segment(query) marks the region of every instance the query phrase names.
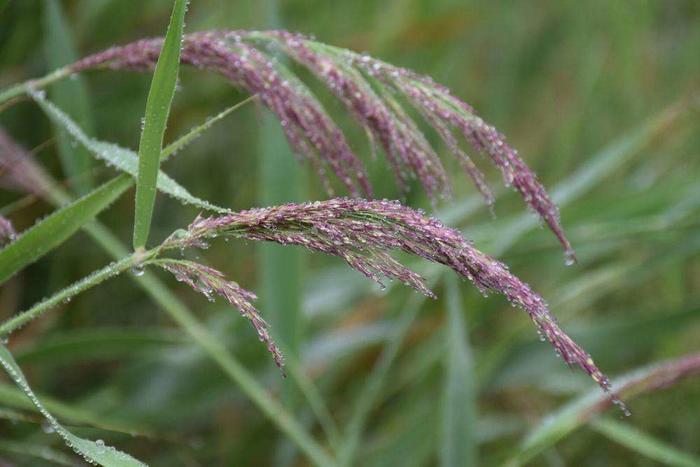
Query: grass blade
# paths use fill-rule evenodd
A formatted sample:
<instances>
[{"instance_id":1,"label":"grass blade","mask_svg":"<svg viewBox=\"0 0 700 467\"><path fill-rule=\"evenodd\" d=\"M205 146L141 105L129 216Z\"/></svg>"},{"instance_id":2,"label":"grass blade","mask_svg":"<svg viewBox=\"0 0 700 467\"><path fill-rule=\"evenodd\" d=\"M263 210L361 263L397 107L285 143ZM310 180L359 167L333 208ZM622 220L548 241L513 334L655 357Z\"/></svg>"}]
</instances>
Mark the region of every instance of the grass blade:
<instances>
[{"instance_id":1,"label":"grass blade","mask_svg":"<svg viewBox=\"0 0 700 467\"><path fill-rule=\"evenodd\" d=\"M132 151L114 144L101 141L88 137L76 123L61 110L50 102L40 92L29 90L29 95L33 98L48 117L68 131L77 141L83 145L97 158L104 161L110 166L136 177L138 173L138 156ZM204 209L226 214L228 210L210 203L194 196L171 178L161 171L158 175L157 188L164 193L168 194L185 204L190 204Z\"/></svg>"},{"instance_id":2,"label":"grass blade","mask_svg":"<svg viewBox=\"0 0 700 467\"><path fill-rule=\"evenodd\" d=\"M443 397L441 460L441 466L476 466L476 436L478 419L476 408L476 387L471 354L462 313L462 305L456 276L448 275L446 281L448 324L447 332L448 336L446 362L446 373L444 382Z\"/></svg>"},{"instance_id":3,"label":"grass blade","mask_svg":"<svg viewBox=\"0 0 700 467\"><path fill-rule=\"evenodd\" d=\"M225 109L213 117L209 118L203 123L193 128L163 149L160 157L162 162L166 160L171 156L185 147L198 137L205 131L212 127L213 125L227 116L231 113L257 98L257 95L253 95Z\"/></svg>"},{"instance_id":4,"label":"grass blade","mask_svg":"<svg viewBox=\"0 0 700 467\"><path fill-rule=\"evenodd\" d=\"M362 388L355 402L351 418L347 425L338 457L341 466L355 465L354 461L358 453L363 433L372 410L376 404L391 367L398 355L405 337L418 314L424 301L424 296L415 293L409 299L395 327L387 337L385 346L379 358L366 382ZM434 281L428 280L427 288L432 288Z\"/></svg>"},{"instance_id":5,"label":"grass blade","mask_svg":"<svg viewBox=\"0 0 700 467\"><path fill-rule=\"evenodd\" d=\"M208 331L197 319L192 311L154 275L147 272L140 277L130 276L149 296L158 306L170 316L226 375L261 411L281 432L285 433L314 464L320 466L333 466L337 464L291 414L269 394L264 386L256 381L254 377L219 340ZM85 231L111 256L117 261L130 254L126 246L99 222L84 225ZM70 197L54 181L48 180L52 183L46 194L53 204L70 203Z\"/></svg>"},{"instance_id":6,"label":"grass blade","mask_svg":"<svg viewBox=\"0 0 700 467\"><path fill-rule=\"evenodd\" d=\"M80 455L90 462L97 463L106 467L119 467L144 466L145 464L124 453L104 444L104 442L97 442L78 437L67 430L45 407L34 394L22 372L9 351L4 345L0 345L0 363L12 379L43 415L56 433L61 436L67 445Z\"/></svg>"},{"instance_id":7,"label":"grass blade","mask_svg":"<svg viewBox=\"0 0 700 467\"><path fill-rule=\"evenodd\" d=\"M64 465L70 467L75 465L74 459L67 455L59 451L40 444L2 440L0 443L0 451L4 452L8 454L21 456L21 458L33 458L50 463L50 465Z\"/></svg>"},{"instance_id":8,"label":"grass blade","mask_svg":"<svg viewBox=\"0 0 700 467\"><path fill-rule=\"evenodd\" d=\"M690 454L683 452L664 442L627 424L606 418L602 418L591 423L593 429L610 439L637 452L646 457L668 465L682 467L697 467L700 463L700 458L694 456Z\"/></svg>"},{"instance_id":9,"label":"grass blade","mask_svg":"<svg viewBox=\"0 0 700 467\"><path fill-rule=\"evenodd\" d=\"M61 2L54 0L44 0L44 45L47 63L51 69L57 69L65 65L75 62L78 58L74 42L63 11ZM90 170L92 159L84 147L72 147L70 139L66 131L54 124L54 128L56 135L58 152L65 175L71 180L76 192L81 195L87 193L93 186ZM76 75L71 79L57 82L50 87L49 92L52 99L90 133L92 133L92 119L87 92L82 77Z\"/></svg>"},{"instance_id":10,"label":"grass blade","mask_svg":"<svg viewBox=\"0 0 700 467\"><path fill-rule=\"evenodd\" d=\"M143 328L135 329L127 327L103 328L67 331L57 335L47 336L30 347L16 348L14 352L17 361L23 364L28 363L39 363L43 365L62 364L106 359L110 360L143 354L185 343L186 339L181 334L163 330L159 328Z\"/></svg>"},{"instance_id":11,"label":"grass blade","mask_svg":"<svg viewBox=\"0 0 700 467\"><path fill-rule=\"evenodd\" d=\"M556 185L551 191L552 199L561 207L570 204L604 181L607 176L634 156L656 138L662 135L684 114L685 109L674 104L640 125L624 133L618 138L588 158L584 164L562 182ZM502 228L498 236L493 242L492 250L495 256L500 256L528 231L533 229L538 225L538 221L528 213L517 216Z\"/></svg>"},{"instance_id":12,"label":"grass blade","mask_svg":"<svg viewBox=\"0 0 700 467\"><path fill-rule=\"evenodd\" d=\"M161 151L168 117L175 91L179 67L181 45L184 28L184 18L187 7L187 0L175 0L170 22L155 70L147 100L143 128L139 145L139 164L136 191L135 218L133 244L135 250L145 247L149 234L154 206Z\"/></svg>"},{"instance_id":13,"label":"grass blade","mask_svg":"<svg viewBox=\"0 0 700 467\"><path fill-rule=\"evenodd\" d=\"M298 358L300 344L304 329L304 316L302 312L302 288L305 265L303 257L300 251L273 244L267 244L259 246L258 266L260 271L259 284L261 306L267 313L267 318L278 340L287 348L286 352ZM303 200L302 183L302 171L288 144L282 128L273 113L265 108L258 135L260 155L259 174L259 202L264 206ZM282 19L278 0L265 0L260 2L261 20L272 28L282 28ZM299 393L291 381L284 381L283 386L283 395L287 408L293 409L299 399ZM278 449L277 465L285 465L285 450ZM284 57L276 55L275 59L284 64Z\"/></svg>"},{"instance_id":14,"label":"grass blade","mask_svg":"<svg viewBox=\"0 0 700 467\"><path fill-rule=\"evenodd\" d=\"M544 418L542 423L530 433L508 465L522 465L562 439L587 422L596 413L606 408L609 401L598 391L591 391L569 403L553 414ZM700 354L696 353L682 358L643 368L629 373L613 381L612 389L624 399L628 399L640 393L663 388L680 380L685 377L700 373Z\"/></svg>"},{"instance_id":15,"label":"grass blade","mask_svg":"<svg viewBox=\"0 0 700 467\"><path fill-rule=\"evenodd\" d=\"M24 267L32 263L63 243L88 222L105 209L131 186L131 179L126 174L113 179L81 198L66 206L59 209L20 235L16 240L0 251L0 285Z\"/></svg>"},{"instance_id":16,"label":"grass blade","mask_svg":"<svg viewBox=\"0 0 700 467\"><path fill-rule=\"evenodd\" d=\"M141 425L119 419L108 418L104 413L97 413L82 407L58 401L48 396L41 395L42 403L50 412L67 421L71 424L79 424L117 433L132 434L153 438L154 436L147 428ZM33 411L37 411L37 409L16 386L8 383L0 383L0 403L4 407Z\"/></svg>"}]
</instances>

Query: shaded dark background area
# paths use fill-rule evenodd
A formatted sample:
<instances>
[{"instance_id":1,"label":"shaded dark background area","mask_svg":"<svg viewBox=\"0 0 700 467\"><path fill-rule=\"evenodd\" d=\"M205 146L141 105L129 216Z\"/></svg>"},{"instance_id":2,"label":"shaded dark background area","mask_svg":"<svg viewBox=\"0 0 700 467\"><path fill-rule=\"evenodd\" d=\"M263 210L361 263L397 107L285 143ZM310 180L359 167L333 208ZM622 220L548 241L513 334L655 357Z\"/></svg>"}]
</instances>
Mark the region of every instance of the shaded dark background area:
<instances>
[{"instance_id":1,"label":"shaded dark background area","mask_svg":"<svg viewBox=\"0 0 700 467\"><path fill-rule=\"evenodd\" d=\"M480 249L508 263L511 270L546 298L564 329L572 333L612 378L640 367L700 350L700 4L696 1L511 1L401 0L344 2L305 0L280 1L274 13L266 1L191 1L185 30L283 28L313 35L320 41L363 52L431 76L449 87L509 138L561 206L562 222L579 256L579 264L566 268L558 245L511 190L499 189L493 218L434 133L423 127L453 174L455 198L433 208L420 189L412 190L405 203L432 212L466 234ZM451 272L407 257L409 264L431 280L440 299L423 301L403 287L378 288L337 260L297 250L288 253L254 244L220 241L199 256L260 296L259 306L278 334L294 343L304 369L316 385L342 433L379 358L411 307L420 307L372 405L355 460L356 465L437 465L449 435L445 404L451 325L447 295L456 295L465 333L465 392L453 409L473 408L466 432L478 451L478 465L500 465L516 453L522 440L549 415L594 387L589 378L566 367L538 337L527 317L498 297L484 298L471 284L451 281ZM66 409L89 415L75 430L116 445L153 465L309 465L224 374L125 276L82 294L20 331L9 344L36 391L63 402ZM236 210L276 202L327 198L311 168L296 165L278 130L262 108L250 103L217 124L163 167L195 195ZM80 56L144 37L164 34L172 1L86 0L60 2ZM283 381L247 323L224 302L211 303L163 274L164 280L274 395L279 395L319 440L324 437L291 381ZM700 379L688 379L670 388L630 399L631 418L612 411L607 415L691 455L700 456ZM85 74L92 135L136 149L150 76L143 74L99 71ZM5 319L111 260L81 232L60 248L0 288L0 318ZM0 88L52 71L46 43L45 1L8 1L0 12ZM166 137L167 142L246 96L218 76L183 67ZM534 457L531 465L657 465L653 459L585 425ZM36 106L25 100L0 113L1 125L58 179L75 186L62 171L52 126ZM369 168L379 197L400 198L383 158L372 161L365 133L326 90L302 68L292 67L319 96ZM0 455L20 465L47 465L4 440L64 450L59 439L10 414L0 421ZM157 199L153 238L159 241L192 220L198 211L161 196ZM11 191L0 191L1 206L15 204L7 216L23 231L53 207ZM132 190L99 218L123 240L130 241L133 218ZM502 186L499 174L475 155L495 188ZM114 421L152 436L134 436L108 426ZM96 161L91 174L105 181L113 172Z\"/></svg>"}]
</instances>

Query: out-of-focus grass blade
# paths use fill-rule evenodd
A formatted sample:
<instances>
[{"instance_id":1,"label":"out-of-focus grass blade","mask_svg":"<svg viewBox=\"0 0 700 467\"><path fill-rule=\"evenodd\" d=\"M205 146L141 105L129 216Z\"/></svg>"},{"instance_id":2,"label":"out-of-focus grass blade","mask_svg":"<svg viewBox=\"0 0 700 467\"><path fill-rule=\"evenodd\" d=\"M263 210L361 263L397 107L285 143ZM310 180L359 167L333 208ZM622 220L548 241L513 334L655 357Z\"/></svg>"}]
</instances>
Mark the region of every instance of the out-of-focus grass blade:
<instances>
[{"instance_id":1,"label":"out-of-focus grass blade","mask_svg":"<svg viewBox=\"0 0 700 467\"><path fill-rule=\"evenodd\" d=\"M259 294L262 309L269 313L266 317L278 341L283 342L288 351L298 355L303 316L301 312L302 264L301 251L278 245L265 244L259 246L260 276ZM289 154L289 149L278 122L266 111L260 132L261 161L260 174L260 205L272 205L301 200L300 171L294 158Z\"/></svg>"},{"instance_id":2,"label":"out-of-focus grass blade","mask_svg":"<svg viewBox=\"0 0 700 467\"><path fill-rule=\"evenodd\" d=\"M446 275L447 308L448 318L447 329L448 339L445 358L445 375L443 393L441 455L441 465L446 467L471 466L476 465L476 436L478 420L476 408L476 387L471 354L462 313L462 307L457 279L454 275Z\"/></svg>"},{"instance_id":3,"label":"out-of-focus grass blade","mask_svg":"<svg viewBox=\"0 0 700 467\"><path fill-rule=\"evenodd\" d=\"M257 98L257 95L253 95L236 104L229 107L212 117L207 119L204 123L193 128L179 138L175 141L164 148L161 153L161 161L165 161L171 156L185 147L198 137L205 131L212 127L216 123L220 121L231 113Z\"/></svg>"},{"instance_id":4,"label":"out-of-focus grass blade","mask_svg":"<svg viewBox=\"0 0 700 467\"><path fill-rule=\"evenodd\" d=\"M45 99L41 92L29 91L30 96L35 100L48 117L68 131L76 140L82 144L96 157L104 161L110 166L136 177L138 172L138 156L132 151L114 144L96 140L87 136L75 122L57 107ZM158 176L157 188L161 191L172 196L185 204L191 204L205 209L227 214L228 210L191 195L187 190L161 171Z\"/></svg>"},{"instance_id":5,"label":"out-of-focus grass blade","mask_svg":"<svg viewBox=\"0 0 700 467\"><path fill-rule=\"evenodd\" d=\"M522 465L559 441L588 421L599 410L601 404L605 403L606 395L596 388L569 403L554 413L544 418L542 423L531 432L524 441L508 465ZM700 372L700 354L692 354L682 358L643 368L624 375L614 380L612 386L612 390L619 393L624 400L643 392L661 387L671 381L676 381L682 377L687 377Z\"/></svg>"},{"instance_id":6,"label":"out-of-focus grass blade","mask_svg":"<svg viewBox=\"0 0 700 467\"><path fill-rule=\"evenodd\" d=\"M16 359L19 363L39 362L43 365L79 361L91 361L103 358L114 359L130 355L135 355L184 343L187 341L181 334L152 328L124 329L115 328L101 329L92 329L68 331L57 335L48 336L28 348L18 349L14 351Z\"/></svg>"},{"instance_id":7,"label":"out-of-focus grass blade","mask_svg":"<svg viewBox=\"0 0 700 467\"><path fill-rule=\"evenodd\" d=\"M182 37L184 29L184 19L187 8L187 0L175 0L170 21L159 57L155 69L147 100L138 154L139 162L136 190L135 219L133 245L135 249L144 248L148 239L154 206L161 151L168 117L175 91L178 75Z\"/></svg>"},{"instance_id":8,"label":"out-of-focus grass blade","mask_svg":"<svg viewBox=\"0 0 700 467\"><path fill-rule=\"evenodd\" d=\"M143 436L154 436L148 430L141 426L119 420L114 420L102 414L97 414L88 410L63 403L46 396L42 396L41 399L44 406L52 413L63 419L68 420L72 423L77 423L104 430L127 434L137 434ZM29 401L21 391L14 386L7 383L0 383L0 402L3 406L17 408L15 409L37 410L35 406Z\"/></svg>"},{"instance_id":9,"label":"out-of-focus grass blade","mask_svg":"<svg viewBox=\"0 0 700 467\"><path fill-rule=\"evenodd\" d=\"M24 459L28 458L32 458L47 462L51 465L56 465L75 466L75 460L62 452L41 444L26 442L18 442L7 440L0 440L0 452L4 452L13 455L17 455Z\"/></svg>"},{"instance_id":10,"label":"out-of-focus grass blade","mask_svg":"<svg viewBox=\"0 0 700 467\"><path fill-rule=\"evenodd\" d=\"M65 442L70 448L90 462L99 464L106 467L119 467L144 466L145 464L124 453L104 444L104 442L96 442L78 437L69 432L44 406L33 392L16 362L5 346L0 346L0 362L10 377L31 401L46 419L53 429Z\"/></svg>"},{"instance_id":11,"label":"out-of-focus grass blade","mask_svg":"<svg viewBox=\"0 0 700 467\"><path fill-rule=\"evenodd\" d=\"M346 466L353 465L368 418L378 399L392 364L398 355L404 338L414 321L424 301L424 295L412 294L409 299L396 326L387 337L385 346L371 373L356 399L351 417L344 432L343 444L338 455L340 466ZM428 279L428 287L433 288L435 281Z\"/></svg>"},{"instance_id":12,"label":"out-of-focus grass blade","mask_svg":"<svg viewBox=\"0 0 700 467\"><path fill-rule=\"evenodd\" d=\"M305 263L301 251L274 244L267 244L258 246L259 287L261 306L265 311L276 339L284 344L288 352L298 357L304 329L304 316L302 312L302 291L305 269ZM258 137L260 154L259 175L259 200L262 206L301 201L303 199L302 184L303 179L301 169L291 151L279 122L269 110L264 108ZM260 0L260 21L274 29L283 28L283 21L278 0ZM299 393L292 383L286 380L283 384L283 397L287 408L294 408L299 398ZM278 450L276 462L278 466L291 465L292 454L287 445ZM284 57L275 55L274 59L284 63Z\"/></svg>"},{"instance_id":13,"label":"out-of-focus grass blade","mask_svg":"<svg viewBox=\"0 0 700 467\"><path fill-rule=\"evenodd\" d=\"M612 440L635 451L644 456L670 466L685 467L695 467L700 466L700 458L679 450L674 447L627 424L606 418L602 418L591 423L592 428L603 435Z\"/></svg>"},{"instance_id":14,"label":"out-of-focus grass blade","mask_svg":"<svg viewBox=\"0 0 700 467\"><path fill-rule=\"evenodd\" d=\"M298 421L278 403L276 399L267 393L265 389L228 350L215 336L199 322L191 310L155 276L147 272L140 277L130 276L149 295L151 299L169 315L220 368L256 405L279 429L292 439L315 465L324 466L335 465L334 461L327 455L323 447L317 443ZM117 261L129 254L127 247L109 230L98 222L85 224L84 229L96 242ZM50 184L47 195L53 204L67 203L71 199L53 180L47 179ZM7 387L0 383L0 402L8 402L3 397L8 395ZM57 406L46 404L54 413L63 414L56 407L66 410L64 405ZM70 414L71 419L81 421ZM20 406L19 401L15 401L15 406ZM99 422L93 425L100 426ZM126 430L132 432L137 430Z\"/></svg>"},{"instance_id":15,"label":"out-of-focus grass blade","mask_svg":"<svg viewBox=\"0 0 700 467\"><path fill-rule=\"evenodd\" d=\"M651 141L670 127L683 113L677 105L673 105L643 124L627 132L597 153L591 156L585 164L563 182L558 184L551 192L552 199L561 206L566 205L579 198L593 187L604 181L606 175L610 174L628 160ZM528 214L524 214L517 217L510 223L499 230L499 234L493 242L493 246L490 250L494 255L499 256L508 249L525 233L538 225L537 218ZM478 235L473 235L472 239L479 242ZM488 230L488 237L492 237L492 231Z\"/></svg>"},{"instance_id":16,"label":"out-of-focus grass blade","mask_svg":"<svg viewBox=\"0 0 700 467\"><path fill-rule=\"evenodd\" d=\"M74 42L59 0L44 0L44 46L47 62L51 69L57 69L65 65L75 62L78 58ZM84 147L72 144L69 135L62 129L54 124L57 141L58 151L63 168L65 174L74 185L76 192L81 195L87 193L93 185L90 170L92 159ZM92 117L87 92L81 76L75 75L70 79L57 82L50 87L49 93L53 101L75 119L79 125L91 134L93 133Z\"/></svg>"},{"instance_id":17,"label":"out-of-focus grass blade","mask_svg":"<svg viewBox=\"0 0 700 467\"><path fill-rule=\"evenodd\" d=\"M43 256L60 245L87 223L105 209L131 186L131 179L126 175L121 175L104 184L90 193L68 205L59 209L23 233L13 242L0 251L0 285L20 270Z\"/></svg>"}]
</instances>

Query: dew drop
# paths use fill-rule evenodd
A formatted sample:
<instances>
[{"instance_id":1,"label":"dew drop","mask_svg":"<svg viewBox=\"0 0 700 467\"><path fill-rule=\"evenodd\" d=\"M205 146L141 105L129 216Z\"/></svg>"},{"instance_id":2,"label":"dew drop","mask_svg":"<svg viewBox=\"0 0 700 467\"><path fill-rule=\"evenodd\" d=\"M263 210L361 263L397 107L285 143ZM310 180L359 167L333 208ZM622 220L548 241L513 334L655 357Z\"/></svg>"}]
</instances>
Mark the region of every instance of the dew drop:
<instances>
[{"instance_id":1,"label":"dew drop","mask_svg":"<svg viewBox=\"0 0 700 467\"><path fill-rule=\"evenodd\" d=\"M134 276L139 277L143 275L145 271L145 268L141 265L136 265L131 268L130 271Z\"/></svg>"},{"instance_id":2,"label":"dew drop","mask_svg":"<svg viewBox=\"0 0 700 467\"><path fill-rule=\"evenodd\" d=\"M105 443L102 439L97 439L95 442L98 448L98 452L99 454L103 454L106 452L106 448Z\"/></svg>"},{"instance_id":3,"label":"dew drop","mask_svg":"<svg viewBox=\"0 0 700 467\"><path fill-rule=\"evenodd\" d=\"M54 427L48 420L44 420L41 424L41 428L44 433L50 434L55 432L55 428Z\"/></svg>"},{"instance_id":4,"label":"dew drop","mask_svg":"<svg viewBox=\"0 0 700 467\"><path fill-rule=\"evenodd\" d=\"M570 266L574 265L577 261L577 259L574 251L569 249L565 253L565 264L566 266Z\"/></svg>"}]
</instances>

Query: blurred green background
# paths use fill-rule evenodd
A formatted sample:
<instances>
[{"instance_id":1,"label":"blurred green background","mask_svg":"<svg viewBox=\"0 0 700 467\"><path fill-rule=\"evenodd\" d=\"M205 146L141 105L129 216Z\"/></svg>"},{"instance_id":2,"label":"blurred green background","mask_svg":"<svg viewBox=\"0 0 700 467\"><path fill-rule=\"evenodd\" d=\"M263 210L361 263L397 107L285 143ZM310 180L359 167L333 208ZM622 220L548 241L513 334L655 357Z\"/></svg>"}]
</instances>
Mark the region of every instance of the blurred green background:
<instances>
[{"instance_id":1,"label":"blurred green background","mask_svg":"<svg viewBox=\"0 0 700 467\"><path fill-rule=\"evenodd\" d=\"M427 133L454 174L455 200L438 204L435 214L464 233L481 249L510 264L512 271L545 297L561 323L611 377L700 348L700 3L696 1L512 1L402 0L368 1L289 0L281 2L193 0L185 30L282 28L314 35L320 41L360 51L431 76L450 88L507 136L560 204L563 224L578 253L580 264L566 268L556 239L534 219L514 192L499 187L494 219L432 132ZM547 344L540 342L527 316L498 297L485 298L469 284L454 280L450 271L410 258L405 259L432 282L440 300L425 300L401 286L382 291L338 260L306 252L237 242L218 242L200 257L260 296L259 307L317 387L344 442L363 413L353 466L500 465L516 455L523 439L545 418L595 386L583 373L566 368ZM310 463L128 277L120 277L84 294L20 331L10 345L36 392L61 401L60 418L75 421L76 431L108 442L154 465L306 465ZM311 169L297 166L275 122L253 103L233 113L163 167L195 195L236 210L286 201L326 198ZM62 11L78 56L165 31L172 1L122 0L45 1L11 0L0 3L0 88L45 74L63 63L55 15ZM689 456L700 457L700 379L689 379L671 388L629 400L631 418L611 410L606 417L646 434L630 446L616 440L588 424L536 453L530 465L659 465L638 443L664 443ZM84 128L100 139L136 148L150 75L99 71L84 75L85 102L50 88L49 98L78 112ZM164 281L325 446L324 435L291 378L282 379L248 324L223 302L210 303L163 274ZM5 319L111 260L81 232L60 248L0 288L0 318ZM218 76L183 67L166 137L169 141L245 96ZM36 105L24 101L0 113L0 124L56 177L78 191L82 178L68 180L59 158L61 140ZM43 445L65 452L58 437L42 432L32 416L26 421L5 396L0 423L0 457L12 465L46 465L63 459L41 457ZM363 132L335 99L302 69L295 68L323 101L370 169L379 197L400 197L382 158L372 162ZM158 240L190 222L197 212L159 195L152 235ZM2 190L2 206L23 199L8 215L20 231L53 209L44 202ZM132 190L99 219L128 242L133 220ZM423 193L415 189L406 201L410 206L432 210ZM94 162L93 177L103 181L112 171ZM495 188L503 185L496 170L486 170Z\"/></svg>"}]
</instances>

